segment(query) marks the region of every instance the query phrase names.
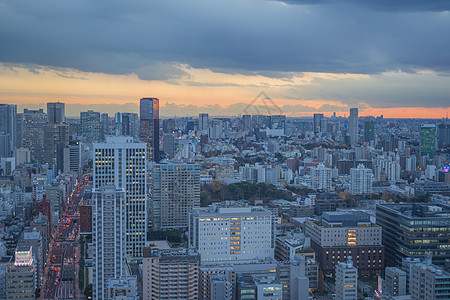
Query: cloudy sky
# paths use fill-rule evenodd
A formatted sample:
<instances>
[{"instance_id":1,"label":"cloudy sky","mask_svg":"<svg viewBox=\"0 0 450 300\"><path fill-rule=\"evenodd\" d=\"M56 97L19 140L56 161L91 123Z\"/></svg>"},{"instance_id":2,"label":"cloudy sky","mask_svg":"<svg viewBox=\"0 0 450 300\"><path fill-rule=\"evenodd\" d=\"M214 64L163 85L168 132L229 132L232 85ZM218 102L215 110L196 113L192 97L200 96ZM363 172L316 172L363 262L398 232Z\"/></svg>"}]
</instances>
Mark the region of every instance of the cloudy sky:
<instances>
[{"instance_id":1,"label":"cloudy sky","mask_svg":"<svg viewBox=\"0 0 450 300\"><path fill-rule=\"evenodd\" d=\"M450 1L392 0L300 0L278 1L254 0L175 0L165 1L143 0L125 1L57 0L0 0L0 103L17 103L22 107L43 107L44 102L60 100L67 103L69 116L89 108L112 113L116 111L137 111L139 98L156 96L161 102L161 114L167 116L184 116L207 112L214 115L232 115L244 112L250 103L263 106L261 99L255 99L262 91L271 99L270 103L289 116L309 116L315 112L347 114L350 107L359 107L361 115L383 115L387 117L445 117L449 111L450 95Z\"/></svg>"}]
</instances>

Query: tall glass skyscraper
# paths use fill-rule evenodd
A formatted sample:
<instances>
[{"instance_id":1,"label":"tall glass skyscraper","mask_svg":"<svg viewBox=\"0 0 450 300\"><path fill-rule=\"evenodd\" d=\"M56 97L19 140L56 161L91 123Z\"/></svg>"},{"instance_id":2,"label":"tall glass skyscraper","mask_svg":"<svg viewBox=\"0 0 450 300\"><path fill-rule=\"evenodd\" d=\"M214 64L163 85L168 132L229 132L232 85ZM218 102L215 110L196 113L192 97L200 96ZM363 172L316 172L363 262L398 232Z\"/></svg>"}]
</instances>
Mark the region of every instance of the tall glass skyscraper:
<instances>
[{"instance_id":1,"label":"tall glass skyscraper","mask_svg":"<svg viewBox=\"0 0 450 300\"><path fill-rule=\"evenodd\" d=\"M429 155L430 158L434 158L436 150L436 125L434 124L423 124L420 129L420 155L423 156Z\"/></svg>"},{"instance_id":2,"label":"tall glass skyscraper","mask_svg":"<svg viewBox=\"0 0 450 300\"><path fill-rule=\"evenodd\" d=\"M140 101L140 139L147 144L147 159L150 161L159 162L159 99L155 98L142 98Z\"/></svg>"}]
</instances>

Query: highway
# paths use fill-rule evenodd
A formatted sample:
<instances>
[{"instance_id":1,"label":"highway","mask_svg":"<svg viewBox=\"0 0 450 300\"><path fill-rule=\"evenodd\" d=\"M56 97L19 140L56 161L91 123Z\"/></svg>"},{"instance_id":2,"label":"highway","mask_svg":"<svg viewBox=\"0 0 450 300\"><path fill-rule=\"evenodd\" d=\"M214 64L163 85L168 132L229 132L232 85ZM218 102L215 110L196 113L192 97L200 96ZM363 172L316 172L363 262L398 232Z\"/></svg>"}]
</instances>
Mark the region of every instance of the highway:
<instances>
[{"instance_id":1,"label":"highway","mask_svg":"<svg viewBox=\"0 0 450 300\"><path fill-rule=\"evenodd\" d=\"M78 287L78 280L79 240L79 205L83 197L85 181L81 179L65 206L65 210L63 211L49 247L49 253L42 286L40 299L86 299Z\"/></svg>"}]
</instances>

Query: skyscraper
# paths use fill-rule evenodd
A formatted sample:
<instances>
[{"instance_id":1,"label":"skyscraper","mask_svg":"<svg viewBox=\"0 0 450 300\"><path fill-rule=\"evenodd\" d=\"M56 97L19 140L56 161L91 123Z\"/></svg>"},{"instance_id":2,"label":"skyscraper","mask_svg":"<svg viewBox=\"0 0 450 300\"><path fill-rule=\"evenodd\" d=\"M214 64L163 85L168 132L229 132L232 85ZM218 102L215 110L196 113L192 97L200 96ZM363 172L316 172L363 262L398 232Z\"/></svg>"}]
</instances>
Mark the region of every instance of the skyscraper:
<instances>
[{"instance_id":1,"label":"skyscraper","mask_svg":"<svg viewBox=\"0 0 450 300\"><path fill-rule=\"evenodd\" d=\"M142 98L140 101L140 139L147 144L147 159L150 161L159 162L159 99L155 98Z\"/></svg>"},{"instance_id":2,"label":"skyscraper","mask_svg":"<svg viewBox=\"0 0 450 300\"><path fill-rule=\"evenodd\" d=\"M323 118L323 114L316 113L315 115L314 113L313 128L314 134L316 134L316 135L323 131L322 129L321 131L321 122Z\"/></svg>"},{"instance_id":3,"label":"skyscraper","mask_svg":"<svg viewBox=\"0 0 450 300\"><path fill-rule=\"evenodd\" d=\"M198 127L199 131L207 131L209 126L208 121L209 116L208 115L207 113L202 113L200 114L199 115L199 123Z\"/></svg>"},{"instance_id":4,"label":"skyscraper","mask_svg":"<svg viewBox=\"0 0 450 300\"><path fill-rule=\"evenodd\" d=\"M243 129L244 131L248 131L252 130L252 122L251 115L243 115L242 117L243 125Z\"/></svg>"},{"instance_id":5,"label":"skyscraper","mask_svg":"<svg viewBox=\"0 0 450 300\"><path fill-rule=\"evenodd\" d=\"M139 136L139 119L138 114L132 113L122 113L118 112L115 116L116 126L117 126L116 130L116 134L119 135L128 136L132 136L138 138Z\"/></svg>"},{"instance_id":6,"label":"skyscraper","mask_svg":"<svg viewBox=\"0 0 450 300\"><path fill-rule=\"evenodd\" d=\"M374 118L372 117L366 117L364 123L364 141L367 142L373 141L375 138L375 127Z\"/></svg>"},{"instance_id":7,"label":"skyscraper","mask_svg":"<svg viewBox=\"0 0 450 300\"><path fill-rule=\"evenodd\" d=\"M58 124L65 123L65 104L60 102L55 102L53 103L47 103L47 111L48 123L51 124Z\"/></svg>"},{"instance_id":8,"label":"skyscraper","mask_svg":"<svg viewBox=\"0 0 450 300\"><path fill-rule=\"evenodd\" d=\"M147 228L147 192L146 169L146 144L136 141L131 137L120 137L106 136L106 143L94 143L94 155L93 159L94 163L93 177L94 179L93 186L96 190L105 185L113 185L119 189L125 189L126 195L126 238L127 248L126 253L127 257L138 257L142 256L142 250L145 245Z\"/></svg>"},{"instance_id":9,"label":"skyscraper","mask_svg":"<svg viewBox=\"0 0 450 300\"><path fill-rule=\"evenodd\" d=\"M126 274L126 222L126 212L125 189L117 188L112 185L105 185L101 187L93 190L93 218L92 222L93 234L93 244L94 248L93 255L93 286L94 299L107 299L107 280L121 277Z\"/></svg>"},{"instance_id":10,"label":"skyscraper","mask_svg":"<svg viewBox=\"0 0 450 300\"><path fill-rule=\"evenodd\" d=\"M438 133L438 146L441 147L445 147L449 145L450 145L450 123L444 124L446 123L441 123L439 124L438 125L438 130L437 135Z\"/></svg>"},{"instance_id":11,"label":"skyscraper","mask_svg":"<svg viewBox=\"0 0 450 300\"><path fill-rule=\"evenodd\" d=\"M51 166L57 163L58 158L58 154L61 155L63 154L57 151L62 150L69 140L69 132L68 134L69 124L48 124L44 126L44 144L43 159L44 163L48 163L50 167Z\"/></svg>"},{"instance_id":12,"label":"skyscraper","mask_svg":"<svg viewBox=\"0 0 450 300\"><path fill-rule=\"evenodd\" d=\"M44 126L44 154L43 161L51 166L57 163L58 149L62 150L64 146L68 143L69 137L68 131L69 127L65 122L65 103L55 102L57 103L47 103L47 118L48 124ZM63 153L58 153L61 155Z\"/></svg>"},{"instance_id":13,"label":"skyscraper","mask_svg":"<svg viewBox=\"0 0 450 300\"><path fill-rule=\"evenodd\" d=\"M151 198L152 226L155 230L165 229L188 228L189 212L194 208L200 207L200 169L198 165L190 164L171 164L154 164L152 172L152 194Z\"/></svg>"},{"instance_id":14,"label":"skyscraper","mask_svg":"<svg viewBox=\"0 0 450 300\"><path fill-rule=\"evenodd\" d=\"M87 112L80 112L81 134L85 139L87 143L99 142L102 138L102 126L100 118L100 113L92 110L88 110Z\"/></svg>"},{"instance_id":15,"label":"skyscraper","mask_svg":"<svg viewBox=\"0 0 450 300\"><path fill-rule=\"evenodd\" d=\"M420 129L420 155L423 156L429 155L428 156L433 159L436 151L436 125L434 124L423 124Z\"/></svg>"},{"instance_id":16,"label":"skyscraper","mask_svg":"<svg viewBox=\"0 0 450 300\"><path fill-rule=\"evenodd\" d=\"M352 108L351 107L350 112L348 127L350 138L350 142L351 146L355 146L358 142L358 108Z\"/></svg>"},{"instance_id":17,"label":"skyscraper","mask_svg":"<svg viewBox=\"0 0 450 300\"><path fill-rule=\"evenodd\" d=\"M35 110L24 109L23 114L19 114L20 123L21 125L22 147L29 149L31 153L32 161L37 160L42 163L43 157L44 127L47 123L47 116L44 112L43 109Z\"/></svg>"},{"instance_id":18,"label":"skyscraper","mask_svg":"<svg viewBox=\"0 0 450 300\"><path fill-rule=\"evenodd\" d=\"M0 135L7 135L8 142L9 146L9 152L7 156L8 157L12 156L12 154L15 148L16 143L16 139L17 131L16 133L17 115L17 105L0 104Z\"/></svg>"}]
</instances>

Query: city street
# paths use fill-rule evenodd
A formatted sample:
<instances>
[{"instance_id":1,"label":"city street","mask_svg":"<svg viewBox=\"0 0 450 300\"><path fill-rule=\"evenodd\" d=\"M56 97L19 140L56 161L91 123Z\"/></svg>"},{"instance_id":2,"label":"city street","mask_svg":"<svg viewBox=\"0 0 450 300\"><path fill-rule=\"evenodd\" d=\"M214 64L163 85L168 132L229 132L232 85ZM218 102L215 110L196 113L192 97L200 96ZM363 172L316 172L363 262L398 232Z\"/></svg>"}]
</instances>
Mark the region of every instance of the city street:
<instances>
[{"instance_id":1,"label":"city street","mask_svg":"<svg viewBox=\"0 0 450 300\"><path fill-rule=\"evenodd\" d=\"M78 299L85 299L81 291L78 290L78 284L79 236L79 204L82 199L84 191L84 186L85 182L81 180L66 204L57 227L53 235L53 238L50 244L47 266L45 269L45 277L43 283L43 287L41 291L41 299L65 299L69 298Z\"/></svg>"}]
</instances>

